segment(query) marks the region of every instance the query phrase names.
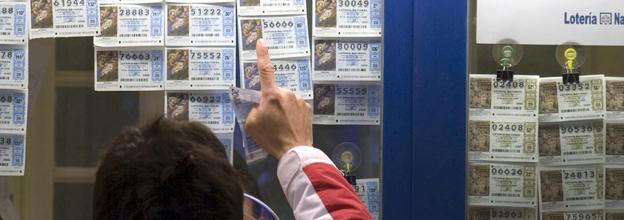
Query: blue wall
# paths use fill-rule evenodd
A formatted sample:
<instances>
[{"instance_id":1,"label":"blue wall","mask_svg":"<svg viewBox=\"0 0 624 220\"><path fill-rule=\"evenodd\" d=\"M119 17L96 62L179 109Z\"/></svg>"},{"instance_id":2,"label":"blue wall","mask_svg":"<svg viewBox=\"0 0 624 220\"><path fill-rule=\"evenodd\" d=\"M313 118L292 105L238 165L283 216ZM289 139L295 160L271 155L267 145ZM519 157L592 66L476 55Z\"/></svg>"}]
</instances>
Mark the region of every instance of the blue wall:
<instances>
[{"instance_id":1,"label":"blue wall","mask_svg":"<svg viewBox=\"0 0 624 220\"><path fill-rule=\"evenodd\" d=\"M449 0L386 0L385 7L384 121L383 192L383 219L464 219L465 183L466 100L467 70L466 56L467 48L467 1Z\"/></svg>"}]
</instances>

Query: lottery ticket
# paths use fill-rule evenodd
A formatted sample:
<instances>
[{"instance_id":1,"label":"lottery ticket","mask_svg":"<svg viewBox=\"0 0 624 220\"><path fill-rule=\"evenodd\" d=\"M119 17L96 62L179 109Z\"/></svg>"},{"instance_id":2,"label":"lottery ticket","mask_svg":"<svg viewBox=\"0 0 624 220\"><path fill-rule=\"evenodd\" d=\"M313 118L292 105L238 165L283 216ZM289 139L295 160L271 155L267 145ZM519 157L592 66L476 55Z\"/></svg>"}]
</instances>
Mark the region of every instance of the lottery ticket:
<instances>
[{"instance_id":1,"label":"lottery ticket","mask_svg":"<svg viewBox=\"0 0 624 220\"><path fill-rule=\"evenodd\" d=\"M368 179L356 179L356 185L354 188L357 195L366 208L367 208L373 219L378 220L380 217L380 206L381 198L380 193L379 178L372 178Z\"/></svg>"},{"instance_id":2,"label":"lottery ticket","mask_svg":"<svg viewBox=\"0 0 624 220\"><path fill-rule=\"evenodd\" d=\"M185 90L214 89L227 90L231 86L235 85L236 77L236 53L235 48L209 48L204 47L200 48L167 48L167 69L166 90Z\"/></svg>"},{"instance_id":3,"label":"lottery ticket","mask_svg":"<svg viewBox=\"0 0 624 220\"><path fill-rule=\"evenodd\" d=\"M381 61L382 53L380 40L359 40L351 39L347 40L325 39L315 39L313 47L314 49L313 57L314 67L314 80L372 80L377 81L381 80Z\"/></svg>"},{"instance_id":4,"label":"lottery ticket","mask_svg":"<svg viewBox=\"0 0 624 220\"><path fill-rule=\"evenodd\" d=\"M583 166L549 167L542 167L540 170L540 198L541 210L546 212L553 211L572 211L583 210L602 209L604 206L604 170L602 166L598 165L585 165Z\"/></svg>"},{"instance_id":5,"label":"lottery ticket","mask_svg":"<svg viewBox=\"0 0 624 220\"><path fill-rule=\"evenodd\" d=\"M538 124L537 119L527 120L499 118L488 121L469 121L469 160L507 161L516 162L538 162L537 139Z\"/></svg>"},{"instance_id":6,"label":"lottery ticket","mask_svg":"<svg viewBox=\"0 0 624 220\"><path fill-rule=\"evenodd\" d=\"M469 165L468 204L475 206L500 206L523 207L537 207L537 186L536 169L535 165L527 164L510 164L488 163L473 163Z\"/></svg>"},{"instance_id":7,"label":"lottery ticket","mask_svg":"<svg viewBox=\"0 0 624 220\"><path fill-rule=\"evenodd\" d=\"M469 207L468 220L537 220L537 209L533 208L527 208L505 207L496 207L474 206Z\"/></svg>"},{"instance_id":8,"label":"lottery ticket","mask_svg":"<svg viewBox=\"0 0 624 220\"><path fill-rule=\"evenodd\" d=\"M235 0L165 0L166 3L206 3L210 4L219 3L234 3L237 1Z\"/></svg>"},{"instance_id":9,"label":"lottery ticket","mask_svg":"<svg viewBox=\"0 0 624 220\"><path fill-rule=\"evenodd\" d=\"M22 45L27 43L28 39L28 2L0 2L0 44L18 44Z\"/></svg>"},{"instance_id":10,"label":"lottery ticket","mask_svg":"<svg viewBox=\"0 0 624 220\"><path fill-rule=\"evenodd\" d=\"M605 154L606 162L611 163L620 163L624 164L624 120L606 120L606 152Z\"/></svg>"},{"instance_id":11,"label":"lottery ticket","mask_svg":"<svg viewBox=\"0 0 624 220\"><path fill-rule=\"evenodd\" d=\"M539 76L527 75L518 75L514 76L514 81L506 81L496 80L496 75L474 74L470 74L469 112L471 117L487 117L492 116L515 117L523 117L534 118L538 116L538 106Z\"/></svg>"},{"instance_id":12,"label":"lottery ticket","mask_svg":"<svg viewBox=\"0 0 624 220\"><path fill-rule=\"evenodd\" d=\"M28 46L21 46L15 45L11 46L7 45L0 45L0 88L7 89L7 88L24 89L28 89Z\"/></svg>"},{"instance_id":13,"label":"lottery ticket","mask_svg":"<svg viewBox=\"0 0 624 220\"><path fill-rule=\"evenodd\" d=\"M540 163L546 165L561 165L582 164L603 163L605 156L605 139L604 124L602 120L596 120L594 121L587 121L558 123L541 123L539 130L539 141Z\"/></svg>"},{"instance_id":14,"label":"lottery ticket","mask_svg":"<svg viewBox=\"0 0 624 220\"><path fill-rule=\"evenodd\" d=\"M126 46L162 46L164 41L163 27L164 17L163 9L161 4L131 5L123 4L117 5L102 5L100 8L100 18L101 30L98 36L94 37L94 45L103 47Z\"/></svg>"},{"instance_id":15,"label":"lottery ticket","mask_svg":"<svg viewBox=\"0 0 624 220\"><path fill-rule=\"evenodd\" d=\"M24 176L25 160L25 138L26 134L25 133L21 134L0 134L0 176Z\"/></svg>"},{"instance_id":16,"label":"lottery ticket","mask_svg":"<svg viewBox=\"0 0 624 220\"><path fill-rule=\"evenodd\" d=\"M236 115L237 121L239 124L243 138L243 147L245 151L245 158L248 164L263 160L269 156L260 146L259 147L250 135L245 132L245 125L247 117L251 109L255 106L260 102L260 92L255 90L243 89L232 87L230 89L230 96L233 103Z\"/></svg>"},{"instance_id":17,"label":"lottery ticket","mask_svg":"<svg viewBox=\"0 0 624 220\"><path fill-rule=\"evenodd\" d=\"M27 119L28 99L28 90L0 90L0 132L3 133L22 133L22 134L26 132Z\"/></svg>"},{"instance_id":18,"label":"lottery ticket","mask_svg":"<svg viewBox=\"0 0 624 220\"><path fill-rule=\"evenodd\" d=\"M164 69L164 52L162 48L135 48L105 49L96 47L95 52L95 91L110 91L163 90L164 86L164 81L163 77Z\"/></svg>"},{"instance_id":19,"label":"lottery ticket","mask_svg":"<svg viewBox=\"0 0 624 220\"><path fill-rule=\"evenodd\" d=\"M99 8L99 4L98 0L31 0L31 21L30 38L63 37L96 36L100 31Z\"/></svg>"},{"instance_id":20,"label":"lottery ticket","mask_svg":"<svg viewBox=\"0 0 624 220\"><path fill-rule=\"evenodd\" d=\"M304 14L299 16L262 17L239 17L239 32L241 36L239 38L239 51L241 60L256 60L256 55L255 47L258 39L264 39L272 59L299 57L309 56L310 54L307 19Z\"/></svg>"},{"instance_id":21,"label":"lottery ticket","mask_svg":"<svg viewBox=\"0 0 624 220\"><path fill-rule=\"evenodd\" d=\"M580 83L563 83L561 77L555 77L541 78L540 83L543 88L540 91L540 105L545 105L540 108L540 121L548 122L549 121L589 120L594 119L601 119L605 117L605 83L604 76L600 75L591 75L589 76L580 76ZM552 94L556 94L556 106L553 102Z\"/></svg>"},{"instance_id":22,"label":"lottery ticket","mask_svg":"<svg viewBox=\"0 0 624 220\"><path fill-rule=\"evenodd\" d=\"M624 165L605 165L605 208L612 210L624 210Z\"/></svg>"},{"instance_id":23,"label":"lottery ticket","mask_svg":"<svg viewBox=\"0 0 624 220\"><path fill-rule=\"evenodd\" d=\"M165 98L165 115L170 118L186 121L192 121L199 122L207 126L215 133L231 133L234 131L235 121L234 123L235 118L233 106L231 100L227 91L174 91L168 91Z\"/></svg>"},{"instance_id":24,"label":"lottery ticket","mask_svg":"<svg viewBox=\"0 0 624 220\"><path fill-rule=\"evenodd\" d=\"M315 84L314 89L313 118L314 124L349 124L378 125L380 122L380 106L381 102L380 89L380 85L351 85Z\"/></svg>"},{"instance_id":25,"label":"lottery ticket","mask_svg":"<svg viewBox=\"0 0 624 220\"><path fill-rule=\"evenodd\" d=\"M624 211L606 210L606 216L605 220L624 220Z\"/></svg>"},{"instance_id":26,"label":"lottery ticket","mask_svg":"<svg viewBox=\"0 0 624 220\"><path fill-rule=\"evenodd\" d=\"M232 4L167 4L166 46L235 46L236 38L235 28L236 20L235 6Z\"/></svg>"},{"instance_id":27,"label":"lottery ticket","mask_svg":"<svg viewBox=\"0 0 624 220\"><path fill-rule=\"evenodd\" d=\"M370 36L377 37L382 35L382 25L383 9L382 0L314 0L313 5L314 37L351 36Z\"/></svg>"},{"instance_id":28,"label":"lottery ticket","mask_svg":"<svg viewBox=\"0 0 624 220\"><path fill-rule=\"evenodd\" d=\"M607 113L606 117L609 119L624 119L624 77L605 77L606 85L606 109Z\"/></svg>"},{"instance_id":29,"label":"lottery ticket","mask_svg":"<svg viewBox=\"0 0 624 220\"><path fill-rule=\"evenodd\" d=\"M570 211L563 211L545 212L541 212L541 220L604 220L604 210L598 209L596 210L592 210Z\"/></svg>"},{"instance_id":30,"label":"lottery ticket","mask_svg":"<svg viewBox=\"0 0 624 220\"><path fill-rule=\"evenodd\" d=\"M273 15L301 14L306 14L306 0L237 0L239 13L239 16L250 16Z\"/></svg>"},{"instance_id":31,"label":"lottery ticket","mask_svg":"<svg viewBox=\"0 0 624 220\"><path fill-rule=\"evenodd\" d=\"M233 148L234 144L234 134L232 133L215 133L215 134L219 140L224 146L228 161L233 164L233 156L234 152Z\"/></svg>"},{"instance_id":32,"label":"lottery ticket","mask_svg":"<svg viewBox=\"0 0 624 220\"><path fill-rule=\"evenodd\" d=\"M275 77L277 85L282 88L288 89L301 96L307 99L312 99L312 86L310 70L310 62L309 58L297 58L299 59L272 60L273 68L275 72ZM258 67L255 61L240 61L241 77L241 84L244 89L260 90L260 79Z\"/></svg>"}]
</instances>

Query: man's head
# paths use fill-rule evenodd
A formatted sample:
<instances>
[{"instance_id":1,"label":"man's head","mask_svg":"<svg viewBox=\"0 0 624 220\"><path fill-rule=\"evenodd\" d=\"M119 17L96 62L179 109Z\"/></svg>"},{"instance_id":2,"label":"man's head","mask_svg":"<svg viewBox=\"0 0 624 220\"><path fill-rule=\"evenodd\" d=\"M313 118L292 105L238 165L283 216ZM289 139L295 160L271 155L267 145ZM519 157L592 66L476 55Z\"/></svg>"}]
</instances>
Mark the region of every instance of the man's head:
<instances>
[{"instance_id":1,"label":"man's head","mask_svg":"<svg viewBox=\"0 0 624 220\"><path fill-rule=\"evenodd\" d=\"M181 122L162 118L141 128L128 129L113 141L103 159L96 175L95 194L95 220L122 219L164 219L242 219L243 190L237 173L227 160L224 148L215 135L206 127L198 123Z\"/></svg>"}]
</instances>

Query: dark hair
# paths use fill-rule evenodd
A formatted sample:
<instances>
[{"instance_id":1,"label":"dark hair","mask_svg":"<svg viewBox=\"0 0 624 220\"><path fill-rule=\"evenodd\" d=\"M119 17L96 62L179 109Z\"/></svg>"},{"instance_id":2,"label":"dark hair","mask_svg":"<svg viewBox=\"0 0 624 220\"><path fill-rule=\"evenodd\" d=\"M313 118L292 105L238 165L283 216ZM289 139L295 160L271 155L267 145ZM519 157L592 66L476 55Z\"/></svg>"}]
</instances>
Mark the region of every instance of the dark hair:
<instances>
[{"instance_id":1,"label":"dark hair","mask_svg":"<svg viewBox=\"0 0 624 220\"><path fill-rule=\"evenodd\" d=\"M94 195L94 212L96 220L129 220L202 219L242 219L243 192L237 172L226 159L226 153L223 146L217 138L207 127L195 122L183 122L160 118L143 127L127 129L112 142L97 171Z\"/></svg>"}]
</instances>

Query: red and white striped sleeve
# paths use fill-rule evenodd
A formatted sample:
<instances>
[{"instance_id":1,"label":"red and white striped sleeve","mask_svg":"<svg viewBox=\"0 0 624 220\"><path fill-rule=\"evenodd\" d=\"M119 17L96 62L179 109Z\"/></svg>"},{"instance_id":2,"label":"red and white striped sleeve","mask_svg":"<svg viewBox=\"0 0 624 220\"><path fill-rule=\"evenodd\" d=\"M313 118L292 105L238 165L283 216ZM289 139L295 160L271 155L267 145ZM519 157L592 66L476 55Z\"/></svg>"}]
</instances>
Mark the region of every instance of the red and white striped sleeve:
<instances>
[{"instance_id":1,"label":"red and white striped sleeve","mask_svg":"<svg viewBox=\"0 0 624 220\"><path fill-rule=\"evenodd\" d=\"M320 150L313 147L304 146L300 146L291 149L283 155L279 162L277 171L278 179L297 220L318 219L331 219L368 220L372 219L367 209L361 202L352 188L329 158Z\"/></svg>"}]
</instances>

